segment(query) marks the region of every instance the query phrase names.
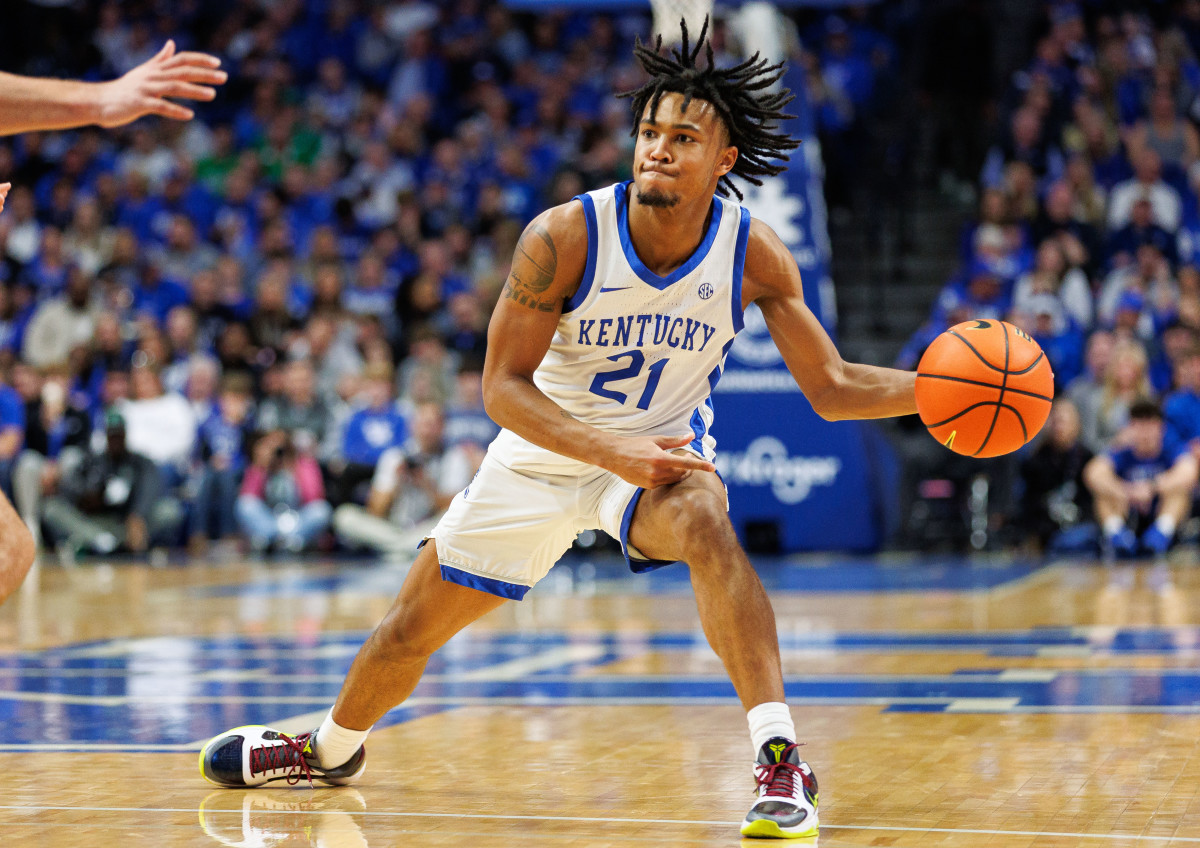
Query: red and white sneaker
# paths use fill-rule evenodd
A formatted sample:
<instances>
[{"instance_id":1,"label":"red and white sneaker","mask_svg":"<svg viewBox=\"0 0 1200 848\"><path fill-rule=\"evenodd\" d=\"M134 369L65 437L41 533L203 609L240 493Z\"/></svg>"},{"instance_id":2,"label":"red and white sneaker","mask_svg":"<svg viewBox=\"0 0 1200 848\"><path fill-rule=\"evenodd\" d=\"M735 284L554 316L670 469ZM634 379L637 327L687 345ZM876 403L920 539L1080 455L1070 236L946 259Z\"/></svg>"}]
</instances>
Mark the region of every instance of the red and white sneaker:
<instances>
[{"instance_id":1,"label":"red and white sneaker","mask_svg":"<svg viewBox=\"0 0 1200 848\"><path fill-rule=\"evenodd\" d=\"M776 737L767 741L760 750L755 767L758 800L747 815L741 827L741 835L749 837L772 838L798 838L815 837L818 833L818 788L816 779L809 765L800 759L797 744L783 737Z\"/></svg>"},{"instance_id":2,"label":"red and white sneaker","mask_svg":"<svg viewBox=\"0 0 1200 848\"><path fill-rule=\"evenodd\" d=\"M315 753L315 732L302 734L294 738L261 724L235 728L212 739L201 749L199 761L202 775L209 782L222 787L237 788L254 787L282 780L293 786L306 778L311 787L314 780L333 785L343 785L355 781L365 769L365 746L361 746L347 762L333 769L321 768Z\"/></svg>"}]
</instances>

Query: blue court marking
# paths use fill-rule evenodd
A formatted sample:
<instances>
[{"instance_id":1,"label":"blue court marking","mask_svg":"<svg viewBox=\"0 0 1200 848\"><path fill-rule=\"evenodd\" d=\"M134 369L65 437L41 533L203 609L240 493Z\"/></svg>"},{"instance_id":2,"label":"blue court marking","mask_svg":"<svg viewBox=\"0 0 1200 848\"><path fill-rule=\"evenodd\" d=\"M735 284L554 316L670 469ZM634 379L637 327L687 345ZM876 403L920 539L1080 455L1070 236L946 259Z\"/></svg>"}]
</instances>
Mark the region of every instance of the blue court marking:
<instances>
[{"instance_id":1,"label":"blue court marking","mask_svg":"<svg viewBox=\"0 0 1200 848\"><path fill-rule=\"evenodd\" d=\"M0 750L115 744L147 750L189 745L235 725L276 722L281 718L323 711L333 700L365 632L319 634L300 641L286 636L219 638L168 637L88 643L0 656L0 724L7 730ZM380 728L461 706L614 704L733 705L738 702L730 682L721 674L613 675L602 671L607 663L664 652L710 652L700 632L648 634L490 633L467 630L434 656L412 700L389 713ZM1200 668L1176 667L1164 669L1017 669L967 668L941 675L795 675L785 680L786 693L791 704L865 705L896 712L1139 712L1200 714ZM1185 662L1196 656L1196 630L1110 630L1102 628L1051 628L1025 631L977 632L867 632L784 634L784 651L818 650L823 653L952 652L1001 656L1069 653L1073 656L1161 656Z\"/></svg>"},{"instance_id":2,"label":"blue court marking","mask_svg":"<svg viewBox=\"0 0 1200 848\"><path fill-rule=\"evenodd\" d=\"M755 567L768 591L790 591L835 593L946 591L976 591L992 589L1030 576L1045 567L1045 563L1026 559L980 564L957 556L937 557L882 563L877 559L835 556L816 559L754 556ZM246 583L192 588L191 594L210 597L257 596L289 597L312 593L349 592L393 594L402 582L402 572L354 562L313 574L310 570L257 576ZM534 589L530 596L567 593L587 583L602 593L629 591L653 594L691 593L688 569L682 565L659 569L650 576L631 574L623 557L618 554L590 555L570 553L551 571L548 579Z\"/></svg>"}]
</instances>

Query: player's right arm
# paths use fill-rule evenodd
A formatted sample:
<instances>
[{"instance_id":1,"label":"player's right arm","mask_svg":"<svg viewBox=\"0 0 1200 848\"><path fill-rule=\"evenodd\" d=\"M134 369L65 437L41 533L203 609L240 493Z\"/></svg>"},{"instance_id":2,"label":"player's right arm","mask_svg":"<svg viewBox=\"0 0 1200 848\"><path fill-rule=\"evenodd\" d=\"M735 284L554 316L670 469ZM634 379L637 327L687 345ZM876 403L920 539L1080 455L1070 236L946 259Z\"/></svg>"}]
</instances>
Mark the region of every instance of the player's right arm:
<instances>
[{"instance_id":1,"label":"player's right arm","mask_svg":"<svg viewBox=\"0 0 1200 848\"><path fill-rule=\"evenodd\" d=\"M219 70L220 61L217 57L197 52L176 53L174 41L168 41L156 55L117 79L98 83L69 80L36 78L0 73L0 135L34 131L66 129L93 124L114 128L150 114L181 120L193 118L193 110L165 99L169 97L205 101L215 98L215 87L226 80L226 73Z\"/></svg>"},{"instance_id":2,"label":"player's right arm","mask_svg":"<svg viewBox=\"0 0 1200 848\"><path fill-rule=\"evenodd\" d=\"M713 471L713 465L690 455L670 452L691 442L695 435L644 437L627 437L606 432L578 420L547 397L533 382L533 375L550 346L565 302L579 287L587 260L587 228L581 203L574 201L545 211L527 226L517 245L509 275L490 322L484 374L484 401L487 412L498 425L547 450L610 470L627 481L646 488L677 482L693 470Z\"/></svg>"}]
</instances>

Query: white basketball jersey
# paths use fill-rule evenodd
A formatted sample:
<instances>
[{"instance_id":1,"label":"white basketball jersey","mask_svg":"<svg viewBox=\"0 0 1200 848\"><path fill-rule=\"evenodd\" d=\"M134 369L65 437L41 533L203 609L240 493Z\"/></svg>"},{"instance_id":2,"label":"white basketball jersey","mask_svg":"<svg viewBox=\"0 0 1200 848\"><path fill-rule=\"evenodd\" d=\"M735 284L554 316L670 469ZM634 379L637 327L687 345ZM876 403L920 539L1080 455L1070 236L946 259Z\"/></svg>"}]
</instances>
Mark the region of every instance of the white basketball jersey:
<instances>
[{"instance_id":1,"label":"white basketball jersey","mask_svg":"<svg viewBox=\"0 0 1200 848\"><path fill-rule=\"evenodd\" d=\"M566 303L550 348L533 376L535 385L557 404L578 419L606 431L628 435L695 435L691 448L711 461L716 444L709 432L714 417L710 395L722 373L727 352L743 323L741 296L743 266L750 225L749 211L734 202L714 196L710 224L699 246L682 266L662 278L648 269L635 253L628 226L628 181L576 197L584 207L588 231L588 256L583 278L576 294ZM507 452L523 453L522 439L505 430L495 444L503 458Z\"/></svg>"}]
</instances>

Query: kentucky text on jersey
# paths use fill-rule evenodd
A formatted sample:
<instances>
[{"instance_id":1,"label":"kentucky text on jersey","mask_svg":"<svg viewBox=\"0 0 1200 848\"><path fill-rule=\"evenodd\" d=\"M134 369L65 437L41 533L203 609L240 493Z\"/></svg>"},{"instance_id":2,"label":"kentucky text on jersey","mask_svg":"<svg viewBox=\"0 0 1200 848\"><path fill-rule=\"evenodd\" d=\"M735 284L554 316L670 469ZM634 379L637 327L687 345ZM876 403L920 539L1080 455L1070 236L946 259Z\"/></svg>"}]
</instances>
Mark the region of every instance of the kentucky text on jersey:
<instances>
[{"instance_id":1,"label":"kentucky text on jersey","mask_svg":"<svg viewBox=\"0 0 1200 848\"><path fill-rule=\"evenodd\" d=\"M604 347L628 347L663 346L690 351L694 350L703 351L718 329L702 321L662 314L642 314L612 318L584 319L579 320L577 344Z\"/></svg>"}]
</instances>

